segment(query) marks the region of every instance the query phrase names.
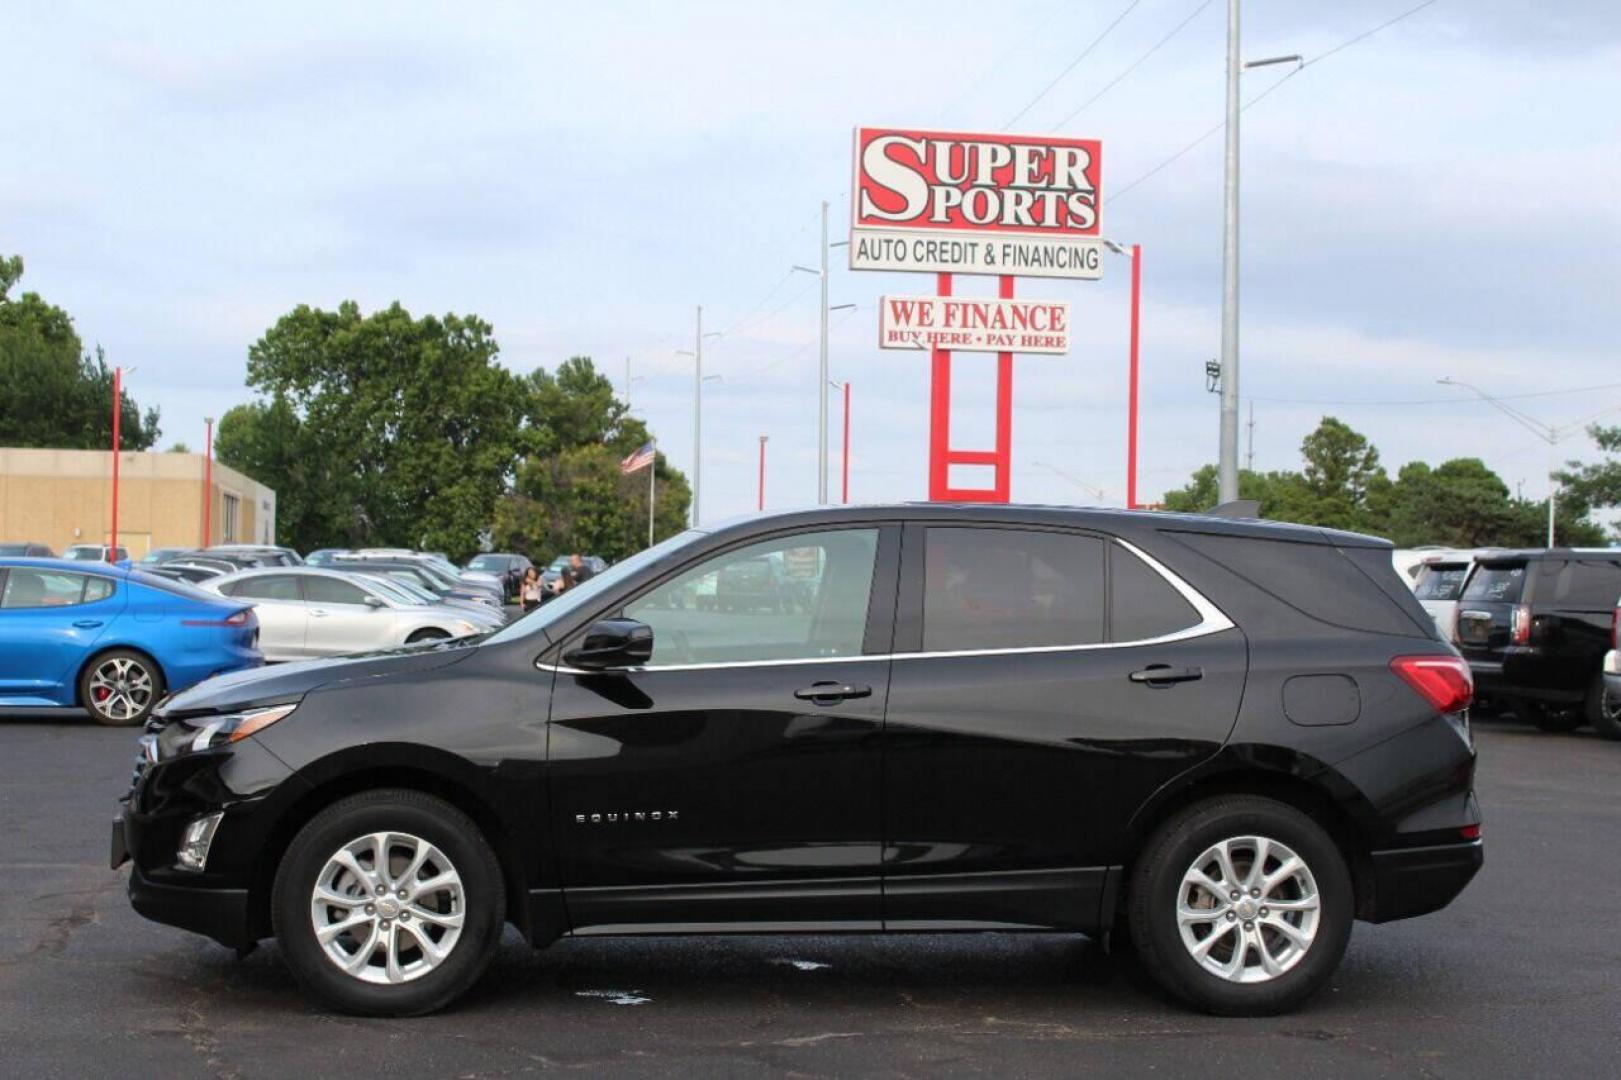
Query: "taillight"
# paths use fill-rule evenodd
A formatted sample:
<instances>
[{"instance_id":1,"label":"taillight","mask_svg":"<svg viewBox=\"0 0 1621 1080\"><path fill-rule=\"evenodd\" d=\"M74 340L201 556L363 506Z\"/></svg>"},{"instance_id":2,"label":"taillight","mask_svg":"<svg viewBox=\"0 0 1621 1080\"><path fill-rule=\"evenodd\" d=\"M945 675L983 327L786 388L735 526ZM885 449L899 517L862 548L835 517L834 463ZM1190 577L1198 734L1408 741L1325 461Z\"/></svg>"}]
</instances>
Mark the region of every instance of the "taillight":
<instances>
[{"instance_id":1,"label":"taillight","mask_svg":"<svg viewBox=\"0 0 1621 1080\"><path fill-rule=\"evenodd\" d=\"M1529 605L1519 604L1512 609L1511 624L1511 643L1518 645L1524 645L1530 643L1532 619Z\"/></svg>"},{"instance_id":2,"label":"taillight","mask_svg":"<svg viewBox=\"0 0 1621 1080\"><path fill-rule=\"evenodd\" d=\"M251 616L251 608L244 608L221 620L203 619L190 619L182 620L182 625L200 627L241 627L248 624Z\"/></svg>"},{"instance_id":3,"label":"taillight","mask_svg":"<svg viewBox=\"0 0 1621 1080\"><path fill-rule=\"evenodd\" d=\"M1439 713L1460 712L1471 703L1473 692L1472 675L1466 661L1454 656L1404 656L1393 659L1389 664L1392 670Z\"/></svg>"}]
</instances>

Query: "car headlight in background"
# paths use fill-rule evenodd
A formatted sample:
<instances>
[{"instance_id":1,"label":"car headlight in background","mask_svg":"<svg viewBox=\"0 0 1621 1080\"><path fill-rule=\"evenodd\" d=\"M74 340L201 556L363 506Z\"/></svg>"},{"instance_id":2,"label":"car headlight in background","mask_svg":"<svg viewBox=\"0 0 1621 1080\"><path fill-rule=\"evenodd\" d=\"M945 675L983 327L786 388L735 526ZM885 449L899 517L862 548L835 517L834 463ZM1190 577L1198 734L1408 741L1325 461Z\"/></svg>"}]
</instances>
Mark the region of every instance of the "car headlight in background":
<instances>
[{"instance_id":1,"label":"car headlight in background","mask_svg":"<svg viewBox=\"0 0 1621 1080\"><path fill-rule=\"evenodd\" d=\"M182 754L214 749L242 740L264 729L295 711L297 704L293 703L224 714L198 716L175 721L157 735L157 757L165 760Z\"/></svg>"},{"instance_id":2,"label":"car headlight in background","mask_svg":"<svg viewBox=\"0 0 1621 1080\"><path fill-rule=\"evenodd\" d=\"M453 625L458 635L464 636L473 634L478 632L478 628L470 622L458 620Z\"/></svg>"}]
</instances>

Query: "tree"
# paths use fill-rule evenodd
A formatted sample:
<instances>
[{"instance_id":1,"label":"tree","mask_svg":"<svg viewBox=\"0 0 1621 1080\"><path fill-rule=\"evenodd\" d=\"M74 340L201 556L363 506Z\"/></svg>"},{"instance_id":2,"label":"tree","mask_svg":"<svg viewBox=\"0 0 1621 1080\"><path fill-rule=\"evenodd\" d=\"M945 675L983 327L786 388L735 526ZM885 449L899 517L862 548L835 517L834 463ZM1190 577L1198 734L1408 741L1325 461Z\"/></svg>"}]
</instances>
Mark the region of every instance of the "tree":
<instances>
[{"instance_id":1,"label":"tree","mask_svg":"<svg viewBox=\"0 0 1621 1080\"><path fill-rule=\"evenodd\" d=\"M296 546L387 544L440 549L459 559L477 550L479 534L488 527L518 455L525 396L520 381L495 362L499 350L488 325L475 316L413 317L399 303L365 316L354 302L345 302L332 312L301 305L277 321L249 350L248 383L270 399L237 409L221 421L219 459L277 490L281 533Z\"/></svg>"},{"instance_id":2,"label":"tree","mask_svg":"<svg viewBox=\"0 0 1621 1080\"><path fill-rule=\"evenodd\" d=\"M1621 426L1592 425L1588 429L1588 433L1608 456L1601 462L1593 464L1568 463L1573 467L1557 475L1563 487L1561 502L1588 509L1610 509L1621 505L1621 458L1614 455L1621 455ZM1616 536L1621 539L1621 528L1617 528Z\"/></svg>"},{"instance_id":3,"label":"tree","mask_svg":"<svg viewBox=\"0 0 1621 1080\"><path fill-rule=\"evenodd\" d=\"M99 345L93 355L86 354L69 314L32 292L10 295L24 272L21 256L0 257L0 445L78 449L106 449L110 443L113 374ZM127 392L120 395L120 447L127 450L147 450L160 436L156 407L143 412Z\"/></svg>"},{"instance_id":4,"label":"tree","mask_svg":"<svg viewBox=\"0 0 1621 1080\"><path fill-rule=\"evenodd\" d=\"M648 479L645 469L627 476L620 473L619 462L651 439L645 423L628 415L626 405L614 396L611 382L595 369L590 358L576 356L566 361L552 374L539 369L525 378L527 421L521 439L528 452L518 469L512 490L497 506L494 533L496 547L542 556L575 552L600 555L611 562L641 549L647 541ZM684 528L692 494L685 478L659 454L652 468L656 469L655 535L661 539Z\"/></svg>"},{"instance_id":5,"label":"tree","mask_svg":"<svg viewBox=\"0 0 1621 1080\"><path fill-rule=\"evenodd\" d=\"M1423 545L1533 547L1545 543L1547 503L1511 499L1507 485L1478 459L1453 459L1433 468L1422 462L1407 463L1392 483L1380 463L1378 452L1365 437L1333 417L1327 417L1302 441L1303 472L1239 473L1239 497L1260 501L1262 518L1373 533L1390 537L1399 546ZM1587 517L1586 490L1603 492L1602 483L1564 496L1556 509L1558 542L1573 545L1597 543L1602 533ZM1166 509L1198 512L1214 506L1217 500L1217 468L1210 464L1197 470L1186 487L1166 493ZM1615 444L1621 448L1620 429Z\"/></svg>"}]
</instances>

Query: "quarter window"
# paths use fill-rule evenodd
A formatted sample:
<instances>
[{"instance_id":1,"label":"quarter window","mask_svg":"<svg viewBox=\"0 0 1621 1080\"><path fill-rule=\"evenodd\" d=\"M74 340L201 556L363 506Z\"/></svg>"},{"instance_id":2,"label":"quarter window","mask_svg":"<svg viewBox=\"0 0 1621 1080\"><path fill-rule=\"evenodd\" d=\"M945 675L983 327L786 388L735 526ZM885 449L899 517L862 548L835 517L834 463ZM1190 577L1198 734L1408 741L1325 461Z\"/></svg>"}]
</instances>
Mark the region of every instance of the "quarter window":
<instances>
[{"instance_id":1,"label":"quarter window","mask_svg":"<svg viewBox=\"0 0 1621 1080\"><path fill-rule=\"evenodd\" d=\"M648 666L802 659L859 655L862 650L877 551L878 529L849 529L797 535L756 544L709 559L625 606L624 616L647 623L654 629L654 654Z\"/></svg>"},{"instance_id":2,"label":"quarter window","mask_svg":"<svg viewBox=\"0 0 1621 1080\"><path fill-rule=\"evenodd\" d=\"M1104 640L1105 548L1101 539L1060 532L995 528L933 528L926 530L923 647L927 652L1094 644Z\"/></svg>"},{"instance_id":3,"label":"quarter window","mask_svg":"<svg viewBox=\"0 0 1621 1080\"><path fill-rule=\"evenodd\" d=\"M1122 545L1117 543L1112 546L1110 557L1111 597L1110 640L1114 642L1134 642L1154 639L1196 626L1201 620L1199 613L1163 576Z\"/></svg>"}]
</instances>

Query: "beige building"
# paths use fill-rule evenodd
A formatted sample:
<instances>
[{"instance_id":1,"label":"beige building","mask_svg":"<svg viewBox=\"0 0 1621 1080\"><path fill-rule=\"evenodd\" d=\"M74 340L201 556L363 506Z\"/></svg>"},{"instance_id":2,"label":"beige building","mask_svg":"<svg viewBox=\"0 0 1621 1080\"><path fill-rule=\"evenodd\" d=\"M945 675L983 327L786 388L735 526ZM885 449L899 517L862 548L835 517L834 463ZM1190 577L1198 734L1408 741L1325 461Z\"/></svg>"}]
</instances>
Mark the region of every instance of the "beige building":
<instances>
[{"instance_id":1,"label":"beige building","mask_svg":"<svg viewBox=\"0 0 1621 1080\"><path fill-rule=\"evenodd\" d=\"M118 541L137 559L153 547L201 547L209 543L275 543L276 492L215 461L212 471L210 539L203 538L205 457L194 453L126 452L121 455ZM112 460L108 451L0 448L0 541L31 541L47 544L57 553L76 543L107 543L111 530Z\"/></svg>"}]
</instances>

